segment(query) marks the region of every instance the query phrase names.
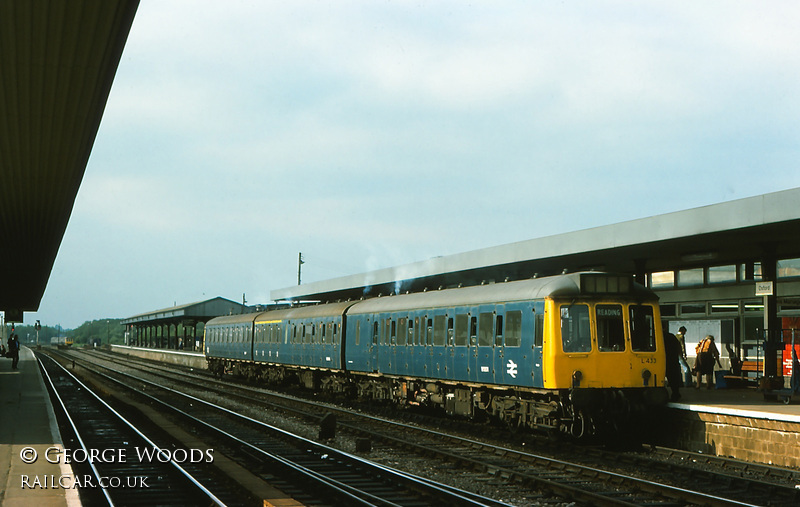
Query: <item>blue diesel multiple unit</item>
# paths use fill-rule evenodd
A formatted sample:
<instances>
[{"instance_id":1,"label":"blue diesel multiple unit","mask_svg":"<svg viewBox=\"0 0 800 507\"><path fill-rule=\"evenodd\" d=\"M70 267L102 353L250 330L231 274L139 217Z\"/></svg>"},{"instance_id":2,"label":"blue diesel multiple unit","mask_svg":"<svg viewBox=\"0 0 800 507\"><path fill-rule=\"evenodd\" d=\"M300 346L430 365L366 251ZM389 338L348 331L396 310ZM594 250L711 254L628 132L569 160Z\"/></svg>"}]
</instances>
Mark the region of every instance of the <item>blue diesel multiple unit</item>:
<instances>
[{"instance_id":1,"label":"blue diesel multiple unit","mask_svg":"<svg viewBox=\"0 0 800 507\"><path fill-rule=\"evenodd\" d=\"M629 275L586 272L527 280L374 298L366 300L314 305L213 319L205 329L205 350L210 370L218 374L231 373L271 382L296 380L309 388L336 391L367 399L389 400L402 405L422 405L440 407L450 414L465 416L488 415L517 426L557 428L583 437L631 412L666 403L664 354L657 297L653 292L633 282Z\"/></svg>"}]
</instances>

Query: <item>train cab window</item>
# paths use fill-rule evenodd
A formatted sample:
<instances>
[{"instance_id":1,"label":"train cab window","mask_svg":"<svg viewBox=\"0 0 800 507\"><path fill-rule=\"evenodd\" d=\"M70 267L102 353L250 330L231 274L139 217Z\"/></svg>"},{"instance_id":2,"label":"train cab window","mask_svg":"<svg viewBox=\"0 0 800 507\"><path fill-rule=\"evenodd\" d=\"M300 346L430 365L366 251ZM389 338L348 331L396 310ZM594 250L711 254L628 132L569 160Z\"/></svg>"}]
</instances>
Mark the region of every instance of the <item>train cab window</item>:
<instances>
[{"instance_id":1,"label":"train cab window","mask_svg":"<svg viewBox=\"0 0 800 507\"><path fill-rule=\"evenodd\" d=\"M495 346L503 346L503 315L496 315L495 330Z\"/></svg>"},{"instance_id":2,"label":"train cab window","mask_svg":"<svg viewBox=\"0 0 800 507\"><path fill-rule=\"evenodd\" d=\"M493 313L481 313L479 316L479 325L478 346L493 346L493 323L494 317Z\"/></svg>"},{"instance_id":3,"label":"train cab window","mask_svg":"<svg viewBox=\"0 0 800 507\"><path fill-rule=\"evenodd\" d=\"M521 345L522 311L507 311L505 317L505 327L504 331L505 339L505 346L510 347L517 347Z\"/></svg>"},{"instance_id":4,"label":"train cab window","mask_svg":"<svg viewBox=\"0 0 800 507\"><path fill-rule=\"evenodd\" d=\"M596 305L597 335L598 347L601 352L617 351L621 351L625 350L625 337L622 306L617 304Z\"/></svg>"},{"instance_id":5,"label":"train cab window","mask_svg":"<svg viewBox=\"0 0 800 507\"><path fill-rule=\"evenodd\" d=\"M405 346L408 334L408 328L409 320L406 316L401 318L398 318L397 343L398 346Z\"/></svg>"},{"instance_id":6,"label":"train cab window","mask_svg":"<svg viewBox=\"0 0 800 507\"><path fill-rule=\"evenodd\" d=\"M433 346L444 346L446 341L446 324L447 324L445 315L434 315L433 336Z\"/></svg>"},{"instance_id":7,"label":"train cab window","mask_svg":"<svg viewBox=\"0 0 800 507\"><path fill-rule=\"evenodd\" d=\"M655 329L655 321L652 306L644 305L630 305L630 332L632 349L637 352L652 352L656 350Z\"/></svg>"},{"instance_id":8,"label":"train cab window","mask_svg":"<svg viewBox=\"0 0 800 507\"><path fill-rule=\"evenodd\" d=\"M457 314L455 318L455 346L468 346L468 332L469 318L467 314Z\"/></svg>"},{"instance_id":9,"label":"train cab window","mask_svg":"<svg viewBox=\"0 0 800 507\"><path fill-rule=\"evenodd\" d=\"M589 307L584 304L575 304L571 305L564 305L560 307L561 321L561 334L563 351L569 353L590 352L592 347L589 312Z\"/></svg>"}]
</instances>

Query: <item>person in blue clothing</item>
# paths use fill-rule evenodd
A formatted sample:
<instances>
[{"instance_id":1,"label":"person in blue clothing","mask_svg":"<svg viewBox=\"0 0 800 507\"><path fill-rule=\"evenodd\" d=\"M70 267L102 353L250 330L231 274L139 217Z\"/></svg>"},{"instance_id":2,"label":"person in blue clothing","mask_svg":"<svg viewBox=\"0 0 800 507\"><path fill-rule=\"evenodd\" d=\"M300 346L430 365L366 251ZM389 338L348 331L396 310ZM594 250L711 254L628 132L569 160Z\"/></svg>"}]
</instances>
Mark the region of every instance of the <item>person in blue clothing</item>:
<instances>
[{"instance_id":1,"label":"person in blue clothing","mask_svg":"<svg viewBox=\"0 0 800 507\"><path fill-rule=\"evenodd\" d=\"M20 346L18 337L16 334L12 334L8 341L8 350L6 356L12 358L12 369L18 369L17 367L19 359L19 352Z\"/></svg>"}]
</instances>

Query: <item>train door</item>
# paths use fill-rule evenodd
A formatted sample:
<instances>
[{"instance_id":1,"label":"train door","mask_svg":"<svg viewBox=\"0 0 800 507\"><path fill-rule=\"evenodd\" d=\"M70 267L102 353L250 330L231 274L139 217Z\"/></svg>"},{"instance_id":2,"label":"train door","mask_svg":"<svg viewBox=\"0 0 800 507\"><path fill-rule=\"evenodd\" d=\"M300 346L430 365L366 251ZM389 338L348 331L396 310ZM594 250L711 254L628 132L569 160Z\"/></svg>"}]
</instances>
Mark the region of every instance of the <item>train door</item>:
<instances>
[{"instance_id":1,"label":"train door","mask_svg":"<svg viewBox=\"0 0 800 507\"><path fill-rule=\"evenodd\" d=\"M505 314L505 305L497 305L492 313L493 327L491 335L494 358L493 370L494 374L494 380L499 383L515 385L520 372L520 362L512 347L509 347L507 352L504 344L506 323Z\"/></svg>"},{"instance_id":2,"label":"train door","mask_svg":"<svg viewBox=\"0 0 800 507\"><path fill-rule=\"evenodd\" d=\"M470 364L472 358L469 347L469 318L468 309L462 308L456 312L454 322L454 365L453 378L459 380L472 380Z\"/></svg>"},{"instance_id":3,"label":"train door","mask_svg":"<svg viewBox=\"0 0 800 507\"><path fill-rule=\"evenodd\" d=\"M371 332L372 336L369 348L369 369L373 372L377 372L379 368L378 358L380 337L380 317L375 317L371 324Z\"/></svg>"},{"instance_id":4,"label":"train door","mask_svg":"<svg viewBox=\"0 0 800 507\"><path fill-rule=\"evenodd\" d=\"M544 303L535 303L529 312L527 309L522 311L522 345L523 350L532 338L533 342L531 363L532 367L531 385L535 387L544 387L543 365L544 331L545 320Z\"/></svg>"},{"instance_id":5,"label":"train door","mask_svg":"<svg viewBox=\"0 0 800 507\"><path fill-rule=\"evenodd\" d=\"M541 347L539 347L537 361L535 347L532 347L532 338L527 341L527 346L523 346L523 330L533 330L533 313L530 308L517 304L509 305L498 305L495 315L495 378L497 382L508 385L532 385L532 372L535 362L541 363ZM527 317L527 322L523 322L523 317Z\"/></svg>"},{"instance_id":6,"label":"train door","mask_svg":"<svg viewBox=\"0 0 800 507\"><path fill-rule=\"evenodd\" d=\"M433 316L432 337L433 343L429 348L431 360L431 375L436 378L446 378L447 357L448 357L446 346L447 336L447 314L442 309L441 313L437 312Z\"/></svg>"},{"instance_id":7,"label":"train door","mask_svg":"<svg viewBox=\"0 0 800 507\"><path fill-rule=\"evenodd\" d=\"M495 383L495 334L494 330L495 320L494 306L482 305L478 308L477 314L473 312L470 318L470 339L471 345L474 343L473 351L474 367L476 374L476 381L480 382Z\"/></svg>"}]
</instances>

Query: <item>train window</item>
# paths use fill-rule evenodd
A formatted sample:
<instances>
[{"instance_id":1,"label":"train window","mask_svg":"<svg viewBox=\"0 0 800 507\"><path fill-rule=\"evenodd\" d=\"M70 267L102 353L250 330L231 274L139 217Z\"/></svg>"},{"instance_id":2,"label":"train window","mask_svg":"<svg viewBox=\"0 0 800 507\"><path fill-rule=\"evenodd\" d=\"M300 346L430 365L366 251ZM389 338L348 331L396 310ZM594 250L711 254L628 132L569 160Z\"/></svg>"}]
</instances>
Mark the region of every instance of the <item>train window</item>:
<instances>
[{"instance_id":1,"label":"train window","mask_svg":"<svg viewBox=\"0 0 800 507\"><path fill-rule=\"evenodd\" d=\"M406 316L398 319L397 344L405 347L408 335L408 328L409 320Z\"/></svg>"},{"instance_id":2,"label":"train window","mask_svg":"<svg viewBox=\"0 0 800 507\"><path fill-rule=\"evenodd\" d=\"M591 351L591 335L589 313L589 309L587 305L583 304L575 304L571 305L563 305L560 310L561 318L561 331L562 345L564 352L570 353Z\"/></svg>"},{"instance_id":3,"label":"train window","mask_svg":"<svg viewBox=\"0 0 800 507\"><path fill-rule=\"evenodd\" d=\"M373 331L373 345L377 345L379 341L379 323L377 320L374 322Z\"/></svg>"},{"instance_id":4,"label":"train window","mask_svg":"<svg viewBox=\"0 0 800 507\"><path fill-rule=\"evenodd\" d=\"M597 337L598 347L601 352L616 351L621 351L625 350L625 337L622 306L618 304L605 304L596 306Z\"/></svg>"},{"instance_id":5,"label":"train window","mask_svg":"<svg viewBox=\"0 0 800 507\"><path fill-rule=\"evenodd\" d=\"M386 319L384 331L384 345L389 345L394 343L396 334L395 321L391 319Z\"/></svg>"},{"instance_id":6,"label":"train window","mask_svg":"<svg viewBox=\"0 0 800 507\"><path fill-rule=\"evenodd\" d=\"M337 344L339 343L339 328L338 323L333 323L333 328L332 343Z\"/></svg>"},{"instance_id":7,"label":"train window","mask_svg":"<svg viewBox=\"0 0 800 507\"><path fill-rule=\"evenodd\" d=\"M408 330L407 345L414 345L416 342L416 329L415 322L418 322L418 318L408 318Z\"/></svg>"},{"instance_id":8,"label":"train window","mask_svg":"<svg viewBox=\"0 0 800 507\"><path fill-rule=\"evenodd\" d=\"M520 346L521 342L522 315L522 311L507 311L505 317L505 346L515 347Z\"/></svg>"},{"instance_id":9,"label":"train window","mask_svg":"<svg viewBox=\"0 0 800 507\"><path fill-rule=\"evenodd\" d=\"M434 315L433 336L433 345L438 346L444 346L446 341L446 327L447 323L445 315Z\"/></svg>"},{"instance_id":10,"label":"train window","mask_svg":"<svg viewBox=\"0 0 800 507\"><path fill-rule=\"evenodd\" d=\"M355 331L355 345L358 346L360 345L361 323L361 320L356 320Z\"/></svg>"},{"instance_id":11,"label":"train window","mask_svg":"<svg viewBox=\"0 0 800 507\"><path fill-rule=\"evenodd\" d=\"M535 316L534 346L537 347L542 347L543 345L544 315L541 313L536 313Z\"/></svg>"},{"instance_id":12,"label":"train window","mask_svg":"<svg viewBox=\"0 0 800 507\"><path fill-rule=\"evenodd\" d=\"M493 346L493 313L480 313L479 318L479 325L478 346Z\"/></svg>"},{"instance_id":13,"label":"train window","mask_svg":"<svg viewBox=\"0 0 800 507\"><path fill-rule=\"evenodd\" d=\"M503 346L503 315L496 315L495 336L495 346Z\"/></svg>"},{"instance_id":14,"label":"train window","mask_svg":"<svg viewBox=\"0 0 800 507\"><path fill-rule=\"evenodd\" d=\"M652 306L646 305L631 305L630 310L631 342L633 350L637 352L652 352L656 350L655 329L655 320Z\"/></svg>"},{"instance_id":15,"label":"train window","mask_svg":"<svg viewBox=\"0 0 800 507\"><path fill-rule=\"evenodd\" d=\"M433 320L431 319L427 319L427 329L425 339L425 344L429 346L432 345L433 329Z\"/></svg>"},{"instance_id":16,"label":"train window","mask_svg":"<svg viewBox=\"0 0 800 507\"><path fill-rule=\"evenodd\" d=\"M470 329L469 333L470 339L470 346L477 346L477 317L473 316L470 319Z\"/></svg>"},{"instance_id":17,"label":"train window","mask_svg":"<svg viewBox=\"0 0 800 507\"><path fill-rule=\"evenodd\" d=\"M457 314L455 318L455 346L467 346L468 344L469 316L466 314Z\"/></svg>"},{"instance_id":18,"label":"train window","mask_svg":"<svg viewBox=\"0 0 800 507\"><path fill-rule=\"evenodd\" d=\"M447 345L449 346L453 346L454 344L454 321L453 317L449 317L448 319L447 330Z\"/></svg>"}]
</instances>

